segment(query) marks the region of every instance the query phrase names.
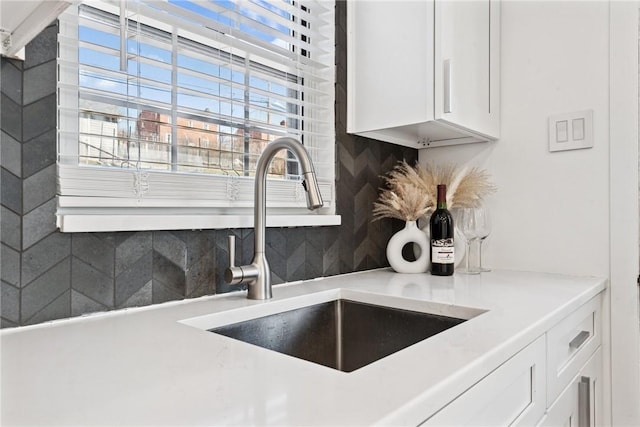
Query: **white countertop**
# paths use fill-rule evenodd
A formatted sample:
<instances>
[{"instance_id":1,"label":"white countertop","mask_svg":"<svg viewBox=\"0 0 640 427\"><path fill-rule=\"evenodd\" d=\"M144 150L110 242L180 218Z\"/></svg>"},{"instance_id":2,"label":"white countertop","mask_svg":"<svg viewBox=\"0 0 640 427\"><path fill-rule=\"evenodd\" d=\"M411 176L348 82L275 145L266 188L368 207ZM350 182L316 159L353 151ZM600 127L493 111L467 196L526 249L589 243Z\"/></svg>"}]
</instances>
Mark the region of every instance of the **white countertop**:
<instances>
[{"instance_id":1,"label":"white countertop","mask_svg":"<svg viewBox=\"0 0 640 427\"><path fill-rule=\"evenodd\" d=\"M417 424L482 378L554 324L606 288L604 279L505 271L491 272L476 276L437 277L426 274L399 274L384 269L276 286L273 301L247 301L244 292L209 297L1 331L1 412L0 425L324 425ZM185 319L233 310L223 316L235 317L241 307L261 306L252 310L269 310L269 304L298 296L340 288L457 306L476 308L489 311L444 332L348 374L214 334L180 322Z\"/></svg>"}]
</instances>

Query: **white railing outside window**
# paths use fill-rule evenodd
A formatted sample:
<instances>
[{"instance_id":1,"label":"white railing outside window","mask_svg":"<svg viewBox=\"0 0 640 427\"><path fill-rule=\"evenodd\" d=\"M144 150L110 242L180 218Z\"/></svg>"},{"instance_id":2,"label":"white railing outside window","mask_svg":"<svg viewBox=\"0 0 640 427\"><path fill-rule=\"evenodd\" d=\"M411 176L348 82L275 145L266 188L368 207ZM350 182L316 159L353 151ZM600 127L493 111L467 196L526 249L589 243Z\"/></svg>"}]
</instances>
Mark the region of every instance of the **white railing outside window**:
<instances>
[{"instance_id":1,"label":"white railing outside window","mask_svg":"<svg viewBox=\"0 0 640 427\"><path fill-rule=\"evenodd\" d=\"M314 163L326 206L317 212L307 212L296 159L289 153L282 152L270 163L267 201L271 226L335 224L334 165L335 136L334 125L334 1L280 0L102 0L86 1L60 16L58 71L59 154L58 159L58 225L62 231L114 231L118 230L252 227L253 177L258 157L268 143L281 136L292 136L304 144Z\"/></svg>"}]
</instances>

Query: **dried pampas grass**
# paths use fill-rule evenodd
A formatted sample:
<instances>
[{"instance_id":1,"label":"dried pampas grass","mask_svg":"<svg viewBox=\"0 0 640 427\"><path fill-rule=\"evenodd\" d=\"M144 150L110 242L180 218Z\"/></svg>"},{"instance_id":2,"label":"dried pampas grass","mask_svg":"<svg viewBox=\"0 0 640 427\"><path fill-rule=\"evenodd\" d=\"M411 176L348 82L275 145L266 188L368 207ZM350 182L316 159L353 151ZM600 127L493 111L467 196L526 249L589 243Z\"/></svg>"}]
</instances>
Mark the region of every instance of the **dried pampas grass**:
<instances>
[{"instance_id":1,"label":"dried pampas grass","mask_svg":"<svg viewBox=\"0 0 640 427\"><path fill-rule=\"evenodd\" d=\"M404 161L397 165L384 178L386 184L388 188L381 191L377 202L374 203L373 215L375 220L386 218L394 218L406 221L414 221L428 213L430 206L430 196L423 191L417 169L412 168Z\"/></svg>"},{"instance_id":2,"label":"dried pampas grass","mask_svg":"<svg viewBox=\"0 0 640 427\"><path fill-rule=\"evenodd\" d=\"M496 191L487 172L476 167L467 167L459 168L452 164L436 164L430 163L423 167L419 165L412 167L403 160L390 172L384 178L387 188L382 190L373 210L374 220L385 218L395 218L407 221L417 219L432 212L436 208L437 200L437 184L447 184L447 204L448 208L478 207L485 197Z\"/></svg>"},{"instance_id":3,"label":"dried pampas grass","mask_svg":"<svg viewBox=\"0 0 640 427\"><path fill-rule=\"evenodd\" d=\"M457 182L457 186L453 187L451 193L447 190L447 204L453 208L466 208L477 207L481 205L485 197L495 192L496 188L490 181L489 173L476 167L469 169L465 168L458 174L460 178Z\"/></svg>"}]
</instances>

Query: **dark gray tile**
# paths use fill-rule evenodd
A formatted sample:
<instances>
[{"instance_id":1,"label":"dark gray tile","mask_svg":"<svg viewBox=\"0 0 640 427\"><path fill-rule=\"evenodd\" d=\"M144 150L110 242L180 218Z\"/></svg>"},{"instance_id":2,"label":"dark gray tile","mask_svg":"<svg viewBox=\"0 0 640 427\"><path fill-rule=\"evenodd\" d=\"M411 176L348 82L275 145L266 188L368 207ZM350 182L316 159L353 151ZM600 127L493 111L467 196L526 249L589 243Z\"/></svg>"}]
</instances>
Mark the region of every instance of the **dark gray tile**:
<instances>
[{"instance_id":1,"label":"dark gray tile","mask_svg":"<svg viewBox=\"0 0 640 427\"><path fill-rule=\"evenodd\" d=\"M9 135L17 141L22 141L22 109L20 105L16 103L3 93L0 95L0 122L2 131Z\"/></svg>"},{"instance_id":2,"label":"dark gray tile","mask_svg":"<svg viewBox=\"0 0 640 427\"><path fill-rule=\"evenodd\" d=\"M91 313L104 312L108 310L108 308L86 296L72 289L71 294L71 316L79 316Z\"/></svg>"},{"instance_id":3,"label":"dark gray tile","mask_svg":"<svg viewBox=\"0 0 640 427\"><path fill-rule=\"evenodd\" d=\"M202 257L200 260L190 265L185 274L185 296L190 298L215 294L216 290L215 281L216 283L216 269L214 265L214 259L210 259L207 257Z\"/></svg>"},{"instance_id":4,"label":"dark gray tile","mask_svg":"<svg viewBox=\"0 0 640 427\"><path fill-rule=\"evenodd\" d=\"M341 127L343 130L346 129L347 105L347 95L346 88L342 85L336 85L336 90L335 94L336 98L335 107L336 111L335 117L336 127ZM339 75L345 73L346 75L346 67L337 67L336 74ZM346 51L343 55L346 57Z\"/></svg>"},{"instance_id":5,"label":"dark gray tile","mask_svg":"<svg viewBox=\"0 0 640 427\"><path fill-rule=\"evenodd\" d=\"M292 281L301 280L305 278L305 254L306 250L304 244L300 244L297 248L290 253L287 259L287 272L286 281Z\"/></svg>"},{"instance_id":6,"label":"dark gray tile","mask_svg":"<svg viewBox=\"0 0 640 427\"><path fill-rule=\"evenodd\" d=\"M3 206L0 206L0 241L16 250L21 250L21 217Z\"/></svg>"},{"instance_id":7,"label":"dark gray tile","mask_svg":"<svg viewBox=\"0 0 640 427\"><path fill-rule=\"evenodd\" d=\"M159 231L153 233L153 250L171 262L184 270L187 266L187 246L184 241L171 232L165 231Z\"/></svg>"},{"instance_id":8,"label":"dark gray tile","mask_svg":"<svg viewBox=\"0 0 640 427\"><path fill-rule=\"evenodd\" d=\"M121 308L128 307L136 307L145 306L149 305L153 303L152 292L152 281L149 281L126 301L120 306Z\"/></svg>"},{"instance_id":9,"label":"dark gray tile","mask_svg":"<svg viewBox=\"0 0 640 427\"><path fill-rule=\"evenodd\" d=\"M340 273L339 266L339 241L336 240L332 245L328 246L323 255L323 267L322 276L329 276L336 275Z\"/></svg>"},{"instance_id":10,"label":"dark gray tile","mask_svg":"<svg viewBox=\"0 0 640 427\"><path fill-rule=\"evenodd\" d=\"M0 165L17 177L22 177L22 148L21 143L5 132L0 132Z\"/></svg>"},{"instance_id":11,"label":"dark gray tile","mask_svg":"<svg viewBox=\"0 0 640 427\"><path fill-rule=\"evenodd\" d=\"M344 145L341 145L336 148L337 152L337 157L339 164L343 167L345 172L348 172L348 175L351 176L355 175L355 163L354 159L348 151ZM340 178L340 183L346 178L344 172Z\"/></svg>"},{"instance_id":12,"label":"dark gray tile","mask_svg":"<svg viewBox=\"0 0 640 427\"><path fill-rule=\"evenodd\" d=\"M56 60L52 60L24 70L23 76L24 86L23 105L27 105L52 94L56 92L57 79L56 70Z\"/></svg>"},{"instance_id":13,"label":"dark gray tile","mask_svg":"<svg viewBox=\"0 0 640 427\"><path fill-rule=\"evenodd\" d=\"M50 234L56 231L56 219L55 215L56 209L56 199L54 198L32 210L23 217L22 226L23 237L22 241L24 250L35 244Z\"/></svg>"},{"instance_id":14,"label":"dark gray tile","mask_svg":"<svg viewBox=\"0 0 640 427\"><path fill-rule=\"evenodd\" d=\"M56 164L49 166L33 175L23 181L23 212L28 212L52 199L56 197Z\"/></svg>"},{"instance_id":15,"label":"dark gray tile","mask_svg":"<svg viewBox=\"0 0 640 427\"><path fill-rule=\"evenodd\" d=\"M367 183L355 195L355 221L356 228L371 222L373 218L372 212L373 208L373 204L377 199L378 195L375 188Z\"/></svg>"},{"instance_id":16,"label":"dark gray tile","mask_svg":"<svg viewBox=\"0 0 640 427\"><path fill-rule=\"evenodd\" d=\"M115 277L114 271L115 265L115 247L105 240L101 238L102 234L94 233L72 233L72 251L73 255L87 264L110 277Z\"/></svg>"},{"instance_id":17,"label":"dark gray tile","mask_svg":"<svg viewBox=\"0 0 640 427\"><path fill-rule=\"evenodd\" d=\"M360 268L366 267L369 246L366 241L364 242L360 242L360 244L356 246L354 254L354 262L356 266L360 266Z\"/></svg>"},{"instance_id":18,"label":"dark gray tile","mask_svg":"<svg viewBox=\"0 0 640 427\"><path fill-rule=\"evenodd\" d=\"M62 294L70 291L70 256L52 268L45 274L41 276L22 289L21 300L21 315L23 324L37 313L49 305Z\"/></svg>"},{"instance_id":19,"label":"dark gray tile","mask_svg":"<svg viewBox=\"0 0 640 427\"><path fill-rule=\"evenodd\" d=\"M152 298L154 304L166 302L171 301L184 299L184 296L179 294L157 282L153 282Z\"/></svg>"},{"instance_id":20,"label":"dark gray tile","mask_svg":"<svg viewBox=\"0 0 640 427\"><path fill-rule=\"evenodd\" d=\"M54 21L51 25L44 29L40 34L27 44L25 51L25 56L24 67L27 68L56 59L57 49L57 39L58 27L56 22Z\"/></svg>"},{"instance_id":21,"label":"dark gray tile","mask_svg":"<svg viewBox=\"0 0 640 427\"><path fill-rule=\"evenodd\" d=\"M152 275L154 283L160 283L175 293L184 297L185 296L186 280L186 271L180 266L175 264L170 260L166 258L159 253L155 251L153 253L153 275Z\"/></svg>"},{"instance_id":22,"label":"dark gray tile","mask_svg":"<svg viewBox=\"0 0 640 427\"><path fill-rule=\"evenodd\" d=\"M241 238L240 240L241 252L240 258L235 258L239 261L236 262L242 262L242 265L246 265L251 263L253 259L254 253L254 233L253 229L242 229ZM238 245L238 239L236 239ZM266 241L265 244L266 247Z\"/></svg>"},{"instance_id":23,"label":"dark gray tile","mask_svg":"<svg viewBox=\"0 0 640 427\"><path fill-rule=\"evenodd\" d=\"M114 296L115 282L113 278L93 268L76 257L72 257L72 269L71 282L72 288L91 298L106 307L112 308L115 306L114 301Z\"/></svg>"},{"instance_id":24,"label":"dark gray tile","mask_svg":"<svg viewBox=\"0 0 640 427\"><path fill-rule=\"evenodd\" d=\"M24 61L22 60L10 58L1 57L0 59L3 61L5 61L9 62L14 65L17 69L22 70L23 70L24 66Z\"/></svg>"},{"instance_id":25,"label":"dark gray tile","mask_svg":"<svg viewBox=\"0 0 640 427\"><path fill-rule=\"evenodd\" d=\"M116 307L120 307L125 303L145 285L152 280L152 254L149 252L141 258L131 267L116 277L115 297Z\"/></svg>"},{"instance_id":26,"label":"dark gray tile","mask_svg":"<svg viewBox=\"0 0 640 427\"><path fill-rule=\"evenodd\" d=\"M305 278L313 278L323 276L323 243L322 234L324 231L322 228L308 227L305 234L306 238L305 251Z\"/></svg>"},{"instance_id":27,"label":"dark gray tile","mask_svg":"<svg viewBox=\"0 0 640 427\"><path fill-rule=\"evenodd\" d=\"M118 244L115 251L115 274L118 275L129 268L142 257L151 251L152 247L152 232L136 232L123 241Z\"/></svg>"},{"instance_id":28,"label":"dark gray tile","mask_svg":"<svg viewBox=\"0 0 640 427\"><path fill-rule=\"evenodd\" d=\"M14 175L2 167L0 170L0 192L1 190L0 200L1 204L7 208L18 214L22 214L22 187L20 178Z\"/></svg>"},{"instance_id":29,"label":"dark gray tile","mask_svg":"<svg viewBox=\"0 0 640 427\"><path fill-rule=\"evenodd\" d=\"M211 264L214 262L215 250L215 232L212 230L203 230L201 231L195 231L189 232L185 235L184 240L186 243L186 252L187 250L186 264L188 267L195 263L199 262L204 258L208 258Z\"/></svg>"},{"instance_id":30,"label":"dark gray tile","mask_svg":"<svg viewBox=\"0 0 640 427\"><path fill-rule=\"evenodd\" d=\"M53 233L23 253L22 260L22 284L26 285L38 277L45 274L48 270L71 254L71 237L69 234L57 233Z\"/></svg>"},{"instance_id":31,"label":"dark gray tile","mask_svg":"<svg viewBox=\"0 0 640 427\"><path fill-rule=\"evenodd\" d=\"M354 256L354 251L355 249L353 239L347 236L340 239L340 244L339 265L340 273L347 273L355 271Z\"/></svg>"},{"instance_id":32,"label":"dark gray tile","mask_svg":"<svg viewBox=\"0 0 640 427\"><path fill-rule=\"evenodd\" d=\"M16 323L20 321L20 290L17 288L3 281L0 284L1 289L0 300L0 315L1 317Z\"/></svg>"},{"instance_id":33,"label":"dark gray tile","mask_svg":"<svg viewBox=\"0 0 640 427\"><path fill-rule=\"evenodd\" d=\"M335 2L335 15L336 35L336 39L344 38L346 43L346 31L347 27L346 12L346 1L339 0ZM343 48L347 48L344 45ZM335 48L338 49L338 47Z\"/></svg>"},{"instance_id":34,"label":"dark gray tile","mask_svg":"<svg viewBox=\"0 0 640 427\"><path fill-rule=\"evenodd\" d=\"M375 268L384 267L388 265L385 257L386 247L389 240L393 234L391 224L383 220L370 223L368 227L368 234L372 244L376 244L376 249L372 253L375 263Z\"/></svg>"},{"instance_id":35,"label":"dark gray tile","mask_svg":"<svg viewBox=\"0 0 640 427\"><path fill-rule=\"evenodd\" d=\"M28 177L41 170L51 165L54 165L56 161L56 135L55 128L23 144L23 177Z\"/></svg>"},{"instance_id":36,"label":"dark gray tile","mask_svg":"<svg viewBox=\"0 0 640 427\"><path fill-rule=\"evenodd\" d=\"M286 253L288 257L293 251L297 250L300 245L306 244L306 227L298 227L296 228L288 228L284 229L286 239L287 247Z\"/></svg>"},{"instance_id":37,"label":"dark gray tile","mask_svg":"<svg viewBox=\"0 0 640 427\"><path fill-rule=\"evenodd\" d=\"M103 233L99 233L99 237L106 240L116 247L123 243L128 239L137 233L134 231L121 231L123 232Z\"/></svg>"},{"instance_id":38,"label":"dark gray tile","mask_svg":"<svg viewBox=\"0 0 640 427\"><path fill-rule=\"evenodd\" d=\"M287 281L272 271L271 274L271 279L272 285L276 285L281 284L286 282Z\"/></svg>"},{"instance_id":39,"label":"dark gray tile","mask_svg":"<svg viewBox=\"0 0 640 427\"><path fill-rule=\"evenodd\" d=\"M19 324L8 320L9 319L1 318L0 319L0 328L11 328L20 326Z\"/></svg>"},{"instance_id":40,"label":"dark gray tile","mask_svg":"<svg viewBox=\"0 0 640 427\"><path fill-rule=\"evenodd\" d=\"M22 70L17 67L12 63L3 59L0 70L0 86L2 93L8 97L18 105L22 105L23 87L23 80Z\"/></svg>"},{"instance_id":41,"label":"dark gray tile","mask_svg":"<svg viewBox=\"0 0 640 427\"><path fill-rule=\"evenodd\" d=\"M23 107L23 119L24 123L23 130L23 142L27 142L34 138L56 129L57 119L57 105L56 94L52 94ZM54 149L55 147L55 139L54 141Z\"/></svg>"},{"instance_id":42,"label":"dark gray tile","mask_svg":"<svg viewBox=\"0 0 640 427\"><path fill-rule=\"evenodd\" d=\"M267 249L271 251L272 256L286 257L287 245L287 241L285 235L285 229L279 228L268 228L266 234L266 245Z\"/></svg>"},{"instance_id":43,"label":"dark gray tile","mask_svg":"<svg viewBox=\"0 0 640 427\"><path fill-rule=\"evenodd\" d=\"M284 280L287 276L287 256L281 255L274 251L271 247L267 245L266 252L266 256L271 270L273 274Z\"/></svg>"},{"instance_id":44,"label":"dark gray tile","mask_svg":"<svg viewBox=\"0 0 640 427\"><path fill-rule=\"evenodd\" d=\"M67 290L61 295L39 312L32 317L23 322L23 324L36 324L48 321L56 320L71 317L71 299L70 290Z\"/></svg>"},{"instance_id":45,"label":"dark gray tile","mask_svg":"<svg viewBox=\"0 0 640 427\"><path fill-rule=\"evenodd\" d=\"M20 253L3 244L0 247L1 266L0 271L0 278L5 281L14 286L20 287Z\"/></svg>"}]
</instances>

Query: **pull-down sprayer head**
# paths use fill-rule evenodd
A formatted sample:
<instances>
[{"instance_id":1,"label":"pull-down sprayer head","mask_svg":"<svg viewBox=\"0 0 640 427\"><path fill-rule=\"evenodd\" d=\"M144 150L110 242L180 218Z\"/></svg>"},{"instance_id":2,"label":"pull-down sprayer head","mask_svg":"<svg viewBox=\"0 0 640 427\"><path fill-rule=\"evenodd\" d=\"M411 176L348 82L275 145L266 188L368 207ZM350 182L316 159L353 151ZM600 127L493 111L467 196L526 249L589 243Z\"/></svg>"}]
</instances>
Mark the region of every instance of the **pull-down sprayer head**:
<instances>
[{"instance_id":1,"label":"pull-down sprayer head","mask_svg":"<svg viewBox=\"0 0 640 427\"><path fill-rule=\"evenodd\" d=\"M315 172L312 168L310 171L303 171L304 180L301 182L307 194L307 206L309 210L314 210L319 208L323 206L323 201L320 192Z\"/></svg>"}]
</instances>

